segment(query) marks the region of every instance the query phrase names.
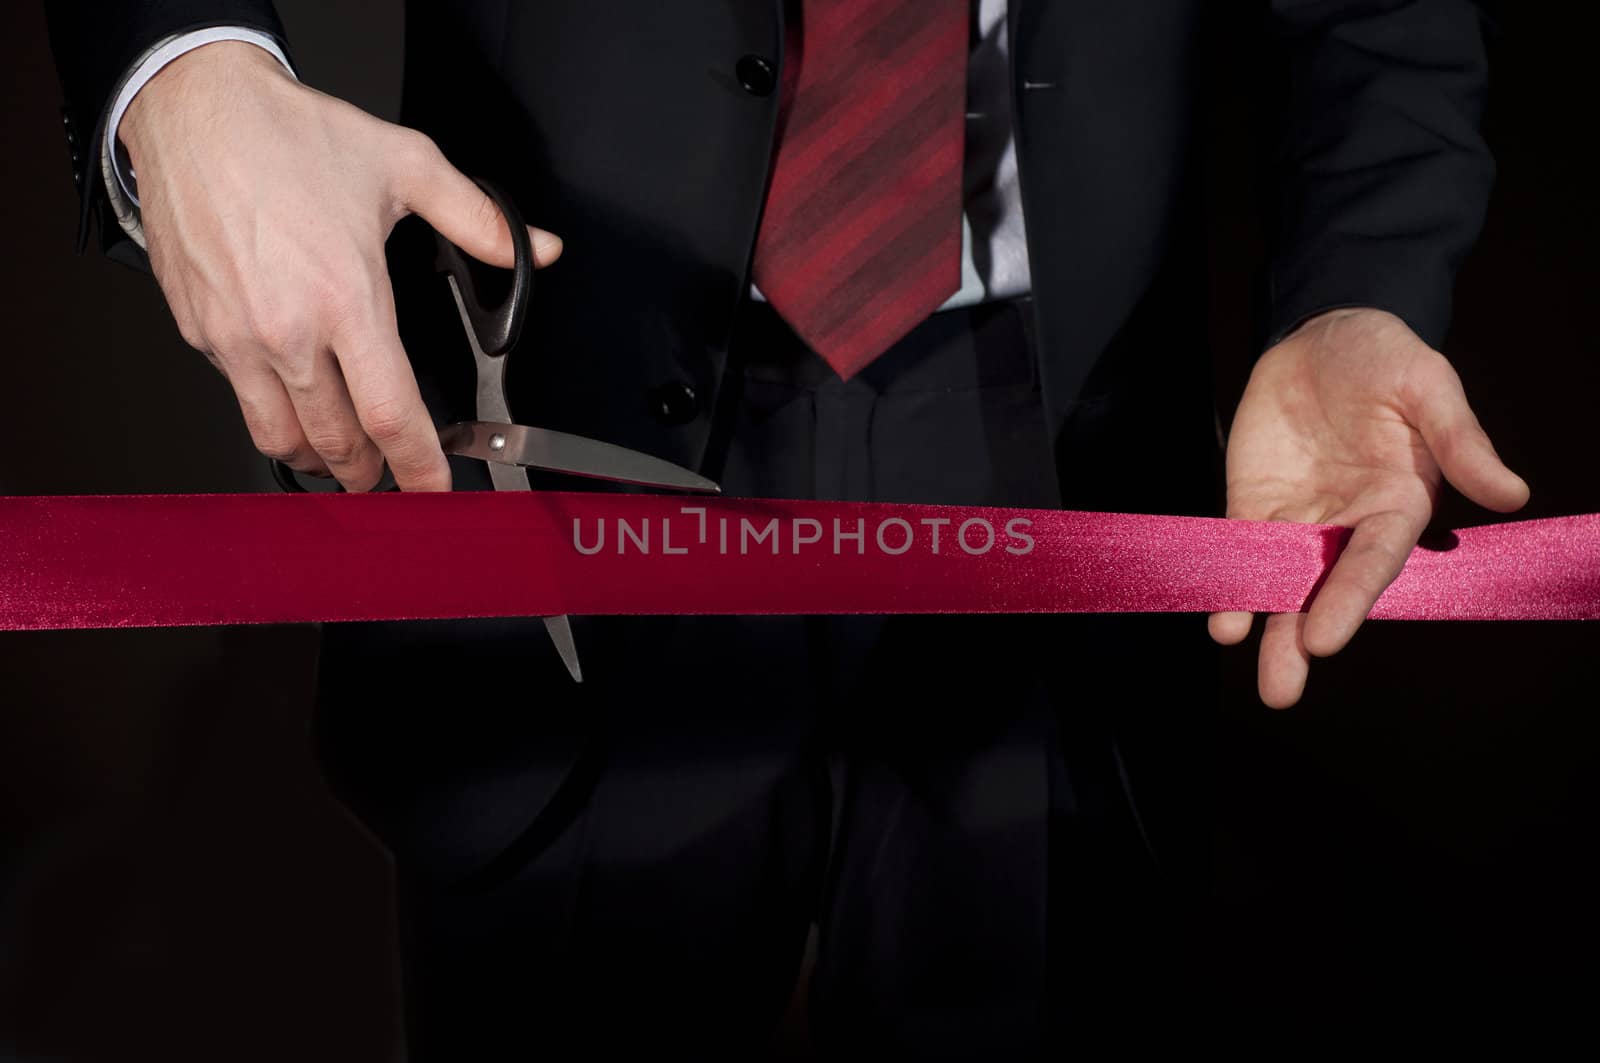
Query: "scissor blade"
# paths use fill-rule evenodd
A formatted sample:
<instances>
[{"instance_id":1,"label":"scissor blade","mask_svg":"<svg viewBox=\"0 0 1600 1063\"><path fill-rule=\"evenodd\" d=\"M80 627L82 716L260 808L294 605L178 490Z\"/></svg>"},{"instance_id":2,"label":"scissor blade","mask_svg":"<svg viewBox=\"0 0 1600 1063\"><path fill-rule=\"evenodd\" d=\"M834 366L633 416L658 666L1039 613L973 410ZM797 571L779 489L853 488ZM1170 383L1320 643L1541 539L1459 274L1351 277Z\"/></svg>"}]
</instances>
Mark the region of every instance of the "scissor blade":
<instances>
[{"instance_id":1,"label":"scissor blade","mask_svg":"<svg viewBox=\"0 0 1600 1063\"><path fill-rule=\"evenodd\" d=\"M519 466L505 465L491 462L486 464L495 491L531 491L531 486L526 469Z\"/></svg>"},{"instance_id":2,"label":"scissor blade","mask_svg":"<svg viewBox=\"0 0 1600 1063\"><path fill-rule=\"evenodd\" d=\"M448 453L472 457L488 462L538 468L593 479L703 493L721 493L717 483L670 462L623 447L567 433L519 425L482 421L458 422L440 430L441 446Z\"/></svg>"},{"instance_id":3,"label":"scissor blade","mask_svg":"<svg viewBox=\"0 0 1600 1063\"><path fill-rule=\"evenodd\" d=\"M573 634L568 617L564 615L542 617L548 633L571 677L575 682L582 683L582 675Z\"/></svg>"},{"instance_id":4,"label":"scissor blade","mask_svg":"<svg viewBox=\"0 0 1600 1063\"><path fill-rule=\"evenodd\" d=\"M582 683L582 675L573 633L567 615L543 616L543 622L557 652L574 682ZM496 491L530 491L526 468L489 462L488 467Z\"/></svg>"}]
</instances>

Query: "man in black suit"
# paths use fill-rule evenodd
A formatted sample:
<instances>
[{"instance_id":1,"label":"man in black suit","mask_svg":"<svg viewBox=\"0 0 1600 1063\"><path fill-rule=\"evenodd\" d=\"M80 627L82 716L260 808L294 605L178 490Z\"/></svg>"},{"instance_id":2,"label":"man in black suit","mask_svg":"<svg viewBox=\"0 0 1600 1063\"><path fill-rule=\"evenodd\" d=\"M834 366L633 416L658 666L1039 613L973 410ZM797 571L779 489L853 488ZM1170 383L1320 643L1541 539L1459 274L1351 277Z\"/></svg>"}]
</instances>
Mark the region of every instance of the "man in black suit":
<instances>
[{"instance_id":1,"label":"man in black suit","mask_svg":"<svg viewBox=\"0 0 1600 1063\"><path fill-rule=\"evenodd\" d=\"M509 265L509 234L465 172L507 184L532 218L542 280L510 383L517 419L606 439L700 468L736 494L1208 513L1219 434L1208 385L1193 89L1217 6L1197 0L799 0L409 4L403 128L378 121L296 82L282 29L267 0L53 3L49 4L79 187L109 253L150 263L184 337L226 373L261 451L364 491L387 464L404 489L485 486L481 471L445 462L432 426L471 410L470 363L413 213L486 262ZM431 1058L471 1058L497 1046L657 1039L751 1055L779 1021L816 924L807 1009L819 1044L911 1055L1022 1054L1054 1041L1168 1030L1194 987L1172 967L1179 927L1152 864L1194 866L1203 730L1213 686L1204 640L1175 618L578 619L589 682L575 689L526 622L337 626L324 631L318 744L338 792L392 851L405 905L413 1045ZM1422 532L1443 477L1485 507L1515 510L1527 488L1495 455L1441 354L1454 270L1476 236L1493 169L1475 126L1485 73L1479 12L1469 0L1258 0L1286 74L1264 346L1226 445L1228 515L1351 524L1353 539L1307 614L1268 617L1260 651L1260 695L1276 707L1299 698L1310 658L1342 648ZM1238 643L1252 618L1217 614L1211 637Z\"/></svg>"}]
</instances>

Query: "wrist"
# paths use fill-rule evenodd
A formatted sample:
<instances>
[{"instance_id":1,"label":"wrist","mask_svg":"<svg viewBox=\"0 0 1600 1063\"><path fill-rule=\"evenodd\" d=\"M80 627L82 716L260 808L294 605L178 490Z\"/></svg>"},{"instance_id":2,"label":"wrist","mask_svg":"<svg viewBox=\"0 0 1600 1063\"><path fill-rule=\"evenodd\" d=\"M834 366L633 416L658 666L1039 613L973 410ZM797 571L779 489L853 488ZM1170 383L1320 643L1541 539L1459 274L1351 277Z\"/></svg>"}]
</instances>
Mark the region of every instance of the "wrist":
<instances>
[{"instance_id":1,"label":"wrist","mask_svg":"<svg viewBox=\"0 0 1600 1063\"><path fill-rule=\"evenodd\" d=\"M1264 354L1277 349L1325 349L1332 340L1337 348L1354 339L1414 335L1403 320L1391 312L1368 306L1347 306L1325 310L1304 319L1268 349Z\"/></svg>"},{"instance_id":2,"label":"wrist","mask_svg":"<svg viewBox=\"0 0 1600 1063\"><path fill-rule=\"evenodd\" d=\"M257 44L235 39L221 39L204 43L165 62L126 104L114 131L136 169L142 149L147 148L152 136L151 126L161 115L182 107L187 100L224 98L235 89L224 83L241 80L270 84L277 81L295 82L280 58Z\"/></svg>"},{"instance_id":3,"label":"wrist","mask_svg":"<svg viewBox=\"0 0 1600 1063\"><path fill-rule=\"evenodd\" d=\"M1393 316L1387 312L1366 306L1345 306L1324 310L1306 317L1282 337L1281 341L1356 319L1376 320Z\"/></svg>"}]
</instances>

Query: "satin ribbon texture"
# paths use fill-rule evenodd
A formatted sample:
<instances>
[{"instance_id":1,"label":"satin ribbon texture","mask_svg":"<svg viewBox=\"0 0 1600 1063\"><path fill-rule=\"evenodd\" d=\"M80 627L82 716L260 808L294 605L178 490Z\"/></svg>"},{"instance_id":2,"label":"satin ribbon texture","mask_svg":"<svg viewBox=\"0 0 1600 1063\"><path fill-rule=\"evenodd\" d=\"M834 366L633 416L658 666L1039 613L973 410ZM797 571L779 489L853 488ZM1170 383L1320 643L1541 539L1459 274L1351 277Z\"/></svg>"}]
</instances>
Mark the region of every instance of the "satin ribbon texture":
<instances>
[{"instance_id":1,"label":"satin ribbon texture","mask_svg":"<svg viewBox=\"0 0 1600 1063\"><path fill-rule=\"evenodd\" d=\"M996 613L1302 611L1350 535L1348 529L1319 525L1131 514L899 504L692 498L637 493L436 493L0 497L0 631L582 614ZM1444 543L1418 547L1371 612L1372 618L1445 620L1600 619L1600 514L1492 524L1458 530Z\"/></svg>"}]
</instances>

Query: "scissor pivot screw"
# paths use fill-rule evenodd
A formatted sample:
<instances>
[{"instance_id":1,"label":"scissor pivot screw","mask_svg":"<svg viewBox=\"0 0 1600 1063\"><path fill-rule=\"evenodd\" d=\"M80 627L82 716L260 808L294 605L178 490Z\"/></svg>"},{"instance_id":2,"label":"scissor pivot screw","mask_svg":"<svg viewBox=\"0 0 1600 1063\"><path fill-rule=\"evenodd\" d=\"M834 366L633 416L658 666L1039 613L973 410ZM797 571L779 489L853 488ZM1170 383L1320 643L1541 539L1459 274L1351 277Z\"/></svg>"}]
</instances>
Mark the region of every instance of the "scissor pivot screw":
<instances>
[{"instance_id":1,"label":"scissor pivot screw","mask_svg":"<svg viewBox=\"0 0 1600 1063\"><path fill-rule=\"evenodd\" d=\"M488 440L488 445L491 451L499 452L504 450L506 443L506 437L500 433L495 433L490 436Z\"/></svg>"}]
</instances>

